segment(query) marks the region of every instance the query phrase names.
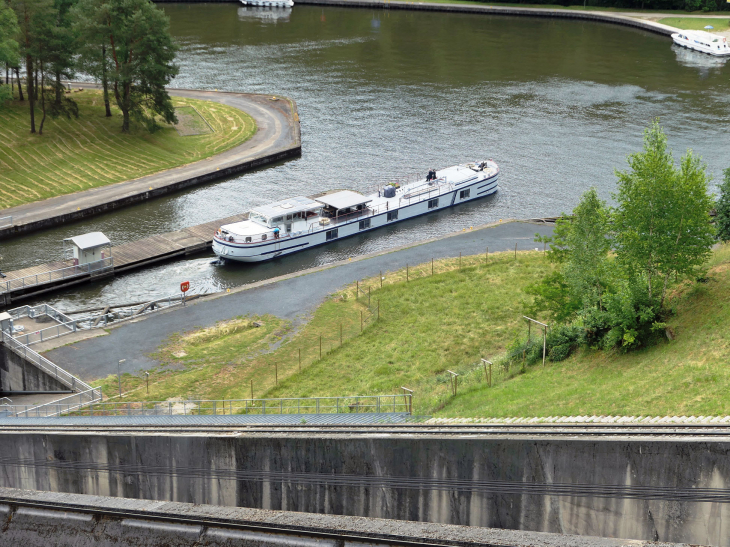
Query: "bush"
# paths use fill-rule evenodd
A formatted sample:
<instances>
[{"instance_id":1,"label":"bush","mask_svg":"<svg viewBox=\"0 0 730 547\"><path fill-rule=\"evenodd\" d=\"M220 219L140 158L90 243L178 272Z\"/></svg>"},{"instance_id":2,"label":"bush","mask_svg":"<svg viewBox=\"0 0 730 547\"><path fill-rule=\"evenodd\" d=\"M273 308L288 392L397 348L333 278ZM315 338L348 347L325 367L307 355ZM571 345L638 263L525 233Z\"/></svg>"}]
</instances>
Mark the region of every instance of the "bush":
<instances>
[{"instance_id":1,"label":"bush","mask_svg":"<svg viewBox=\"0 0 730 547\"><path fill-rule=\"evenodd\" d=\"M576 325L561 325L549 331L546 342L549 349L548 354L550 361L556 362L564 360L585 342L585 329Z\"/></svg>"}]
</instances>

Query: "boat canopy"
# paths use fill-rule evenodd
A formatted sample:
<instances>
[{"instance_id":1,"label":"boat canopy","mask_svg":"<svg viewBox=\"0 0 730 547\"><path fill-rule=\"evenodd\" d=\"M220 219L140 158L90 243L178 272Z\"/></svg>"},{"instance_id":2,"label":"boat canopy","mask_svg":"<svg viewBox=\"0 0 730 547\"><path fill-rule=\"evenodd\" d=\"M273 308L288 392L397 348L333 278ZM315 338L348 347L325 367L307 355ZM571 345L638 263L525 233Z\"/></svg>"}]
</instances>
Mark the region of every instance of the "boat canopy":
<instances>
[{"instance_id":1,"label":"boat canopy","mask_svg":"<svg viewBox=\"0 0 730 547\"><path fill-rule=\"evenodd\" d=\"M343 209L354 208L360 205L363 205L372 201L372 197L366 197L356 192L347 190L343 190L322 196L317 198L317 201L334 209L341 210Z\"/></svg>"},{"instance_id":2,"label":"boat canopy","mask_svg":"<svg viewBox=\"0 0 730 547\"><path fill-rule=\"evenodd\" d=\"M268 219L279 216L286 215L291 215L302 212L309 211L322 208L322 204L309 198L301 196L297 196L292 198L258 207L251 210L251 216L255 214L261 217Z\"/></svg>"}]
</instances>

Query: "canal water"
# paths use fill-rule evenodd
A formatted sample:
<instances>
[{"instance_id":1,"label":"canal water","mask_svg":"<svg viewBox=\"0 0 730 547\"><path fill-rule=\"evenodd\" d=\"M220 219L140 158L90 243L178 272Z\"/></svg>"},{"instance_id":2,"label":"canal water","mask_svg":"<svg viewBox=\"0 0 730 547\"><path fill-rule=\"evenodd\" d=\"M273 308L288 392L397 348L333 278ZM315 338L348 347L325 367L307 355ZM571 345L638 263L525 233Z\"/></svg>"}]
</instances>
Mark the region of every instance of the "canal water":
<instances>
[{"instance_id":1,"label":"canal water","mask_svg":"<svg viewBox=\"0 0 730 547\"><path fill-rule=\"evenodd\" d=\"M411 243L504 218L550 217L572 209L582 192L593 185L609 202L616 183L614 168L625 169L627 154L640 149L643 129L659 115L677 158L689 147L702 156L717 181L730 162L730 148L725 129L729 124L727 83L730 70L724 61L676 48L667 38L634 29L580 21L438 13L297 6L287 11L242 7L232 4L164 4L173 35L181 47L178 58L181 70L174 86L287 95L297 101L302 124L303 157L89 220L2 243L2 269L10 270L58 258L63 238L100 229L117 244L231 215L285 197L339 188L365 191L391 180L466 161L493 157L503 168L497 196L266 264L214 266L206 254L45 297L64 309L133 301L176 293L179 281L190 280L194 292L215 291L361 254Z\"/></svg>"}]
</instances>

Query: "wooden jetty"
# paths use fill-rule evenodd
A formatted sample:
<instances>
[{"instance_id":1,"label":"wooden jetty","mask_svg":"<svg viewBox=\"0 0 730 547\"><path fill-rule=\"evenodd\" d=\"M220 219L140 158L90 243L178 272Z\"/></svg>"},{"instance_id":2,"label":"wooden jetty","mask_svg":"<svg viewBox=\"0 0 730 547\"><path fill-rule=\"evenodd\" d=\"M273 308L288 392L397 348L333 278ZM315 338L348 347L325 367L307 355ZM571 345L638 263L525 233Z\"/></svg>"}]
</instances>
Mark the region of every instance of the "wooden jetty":
<instances>
[{"instance_id":1,"label":"wooden jetty","mask_svg":"<svg viewBox=\"0 0 730 547\"><path fill-rule=\"evenodd\" d=\"M13 302L45 293L50 291L93 280L138 268L157 262L204 251L211 247L214 233L222 225L248 219L248 212L172 232L156 235L143 239L119 245L111 248L111 260L99 267L88 268L74 265L72 260L60 260L23 269L4 273L6 277L0 280L0 306L8 306Z\"/></svg>"}]
</instances>

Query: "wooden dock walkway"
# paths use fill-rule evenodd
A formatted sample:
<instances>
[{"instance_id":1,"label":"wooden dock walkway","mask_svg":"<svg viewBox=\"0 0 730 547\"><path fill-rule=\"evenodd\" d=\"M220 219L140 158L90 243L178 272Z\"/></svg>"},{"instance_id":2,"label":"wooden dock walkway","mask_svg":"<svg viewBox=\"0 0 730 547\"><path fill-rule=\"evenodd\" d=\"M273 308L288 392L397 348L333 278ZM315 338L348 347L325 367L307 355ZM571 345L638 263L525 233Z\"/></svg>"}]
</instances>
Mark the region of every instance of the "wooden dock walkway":
<instances>
[{"instance_id":1,"label":"wooden dock walkway","mask_svg":"<svg viewBox=\"0 0 730 547\"><path fill-rule=\"evenodd\" d=\"M13 302L72 285L127 271L161 261L204 251L211 247L214 233L219 226L248 219L248 212L175 231L157 235L112 247L111 252L112 261L109 267L86 270L82 267L74 266L71 260L51 262L15 271L5 272L6 277L0 280L0 306L8 306Z\"/></svg>"}]
</instances>

